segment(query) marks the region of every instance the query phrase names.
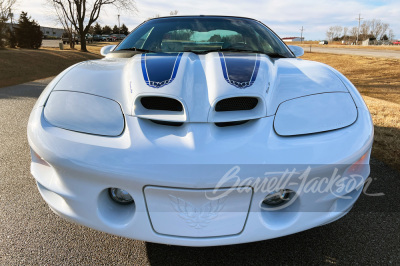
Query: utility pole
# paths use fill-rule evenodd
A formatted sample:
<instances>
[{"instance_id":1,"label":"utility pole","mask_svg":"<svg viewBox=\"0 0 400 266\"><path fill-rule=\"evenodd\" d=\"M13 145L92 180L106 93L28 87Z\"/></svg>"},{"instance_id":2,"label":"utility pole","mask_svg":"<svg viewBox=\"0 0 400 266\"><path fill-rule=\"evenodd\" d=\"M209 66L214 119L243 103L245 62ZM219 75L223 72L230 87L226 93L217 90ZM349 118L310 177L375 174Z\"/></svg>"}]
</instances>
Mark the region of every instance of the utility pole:
<instances>
[{"instance_id":1,"label":"utility pole","mask_svg":"<svg viewBox=\"0 0 400 266\"><path fill-rule=\"evenodd\" d=\"M11 6L9 9L9 14L8 15L11 21L11 26L13 31L13 20L14 14L12 13Z\"/></svg>"},{"instance_id":2,"label":"utility pole","mask_svg":"<svg viewBox=\"0 0 400 266\"><path fill-rule=\"evenodd\" d=\"M120 34L120 14L118 14L118 22L119 36ZM119 37L120 39L120 36Z\"/></svg>"},{"instance_id":3,"label":"utility pole","mask_svg":"<svg viewBox=\"0 0 400 266\"><path fill-rule=\"evenodd\" d=\"M304 30L303 25L301 29L300 28L301 32L301 44L303 40L303 39L302 35L303 37L303 32Z\"/></svg>"},{"instance_id":4,"label":"utility pole","mask_svg":"<svg viewBox=\"0 0 400 266\"><path fill-rule=\"evenodd\" d=\"M357 34L356 45L358 45L359 38L360 28L360 23L363 18L361 18L361 14L360 13L358 18L355 19L358 20L358 30Z\"/></svg>"}]
</instances>

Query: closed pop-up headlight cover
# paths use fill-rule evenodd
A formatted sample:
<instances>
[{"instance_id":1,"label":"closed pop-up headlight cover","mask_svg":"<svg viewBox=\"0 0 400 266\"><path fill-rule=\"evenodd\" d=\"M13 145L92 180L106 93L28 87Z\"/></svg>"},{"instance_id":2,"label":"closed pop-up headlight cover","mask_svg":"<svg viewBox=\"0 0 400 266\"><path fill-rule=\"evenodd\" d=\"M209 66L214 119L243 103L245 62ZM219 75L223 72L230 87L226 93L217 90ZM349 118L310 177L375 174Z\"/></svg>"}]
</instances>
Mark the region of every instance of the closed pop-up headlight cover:
<instances>
[{"instance_id":1,"label":"closed pop-up headlight cover","mask_svg":"<svg viewBox=\"0 0 400 266\"><path fill-rule=\"evenodd\" d=\"M84 93L69 91L53 91L49 97L44 108L44 118L51 124L57 127L73 131L84 133L105 136L117 136L121 135L124 129L124 117L119 103L113 100L99 96Z\"/></svg>"},{"instance_id":2,"label":"closed pop-up headlight cover","mask_svg":"<svg viewBox=\"0 0 400 266\"><path fill-rule=\"evenodd\" d=\"M353 124L357 119L358 114L356 106L350 94L348 93L337 92L333 93L325 93L306 96L289 100L280 104L276 113L274 124L274 128L277 134L283 136L289 136L309 134L328 131L342 128Z\"/></svg>"}]
</instances>

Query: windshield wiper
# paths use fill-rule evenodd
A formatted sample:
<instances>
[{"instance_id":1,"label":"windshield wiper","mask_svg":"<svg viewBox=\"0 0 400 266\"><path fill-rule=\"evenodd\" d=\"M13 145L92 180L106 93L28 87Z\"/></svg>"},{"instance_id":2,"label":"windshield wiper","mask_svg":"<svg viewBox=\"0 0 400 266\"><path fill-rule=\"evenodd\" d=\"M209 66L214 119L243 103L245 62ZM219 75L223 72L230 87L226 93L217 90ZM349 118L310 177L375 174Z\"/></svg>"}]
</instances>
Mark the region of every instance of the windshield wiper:
<instances>
[{"instance_id":1,"label":"windshield wiper","mask_svg":"<svg viewBox=\"0 0 400 266\"><path fill-rule=\"evenodd\" d=\"M144 49L133 47L132 48L128 48L118 49L121 50L136 51L140 52L149 53L156 53L155 51Z\"/></svg>"},{"instance_id":2,"label":"windshield wiper","mask_svg":"<svg viewBox=\"0 0 400 266\"><path fill-rule=\"evenodd\" d=\"M204 54L212 52L235 52L254 53L258 53L268 55L269 57L286 58L286 56L278 53L267 53L263 51L257 50L252 50L233 48L221 48L219 49L214 49L202 51L198 51L192 50L194 51L189 50L184 52L191 52L199 54Z\"/></svg>"}]
</instances>

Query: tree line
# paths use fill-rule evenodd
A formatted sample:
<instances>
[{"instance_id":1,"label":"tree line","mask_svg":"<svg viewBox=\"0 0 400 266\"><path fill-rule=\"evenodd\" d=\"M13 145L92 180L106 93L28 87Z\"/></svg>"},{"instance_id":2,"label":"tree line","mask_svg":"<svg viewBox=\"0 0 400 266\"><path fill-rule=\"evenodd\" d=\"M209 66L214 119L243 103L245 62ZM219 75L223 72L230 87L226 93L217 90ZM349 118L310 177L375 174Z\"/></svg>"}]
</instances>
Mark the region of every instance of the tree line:
<instances>
[{"instance_id":1,"label":"tree line","mask_svg":"<svg viewBox=\"0 0 400 266\"><path fill-rule=\"evenodd\" d=\"M385 41L392 41L395 36L393 31L388 23L384 23L379 19L374 19L370 20L366 20L361 23L359 30L357 25L351 28L347 27L343 27L339 25L329 27L326 33L326 36L329 41L337 41L356 42L358 35L358 40L361 41L368 39L368 38Z\"/></svg>"},{"instance_id":2,"label":"tree line","mask_svg":"<svg viewBox=\"0 0 400 266\"><path fill-rule=\"evenodd\" d=\"M104 35L117 34L123 34L127 35L129 34L129 30L127 26L124 24L123 23L121 27L118 27L116 24L112 29L110 26L106 25L102 27L99 23L94 24L96 25L90 27L89 32L90 34L95 35L101 35L106 34Z\"/></svg>"},{"instance_id":3,"label":"tree line","mask_svg":"<svg viewBox=\"0 0 400 266\"><path fill-rule=\"evenodd\" d=\"M81 42L81 51L87 52L85 36L89 33L98 34L108 34L115 33L128 34L128 28L123 24L120 29L116 24L112 29L108 26L101 27L98 23L93 25L98 19L102 10L107 6L111 5L122 11L130 13L137 13L136 5L134 0L95 0L91 1L81 0L46 0L48 4L53 10L55 15L69 36L72 36L74 33L80 36ZM27 48L38 48L41 44L42 35L39 24L35 21L28 17L27 13L23 12L18 22L18 26L10 30L6 23L13 18L12 8L18 0L0 0L0 49L6 45L5 39L9 44L11 48L16 46ZM29 26L30 30L25 30L26 37L32 39L31 43L22 41L21 36L23 28ZM28 37L28 33L37 35ZM21 30L17 30L19 27ZM40 35L40 44L39 40Z\"/></svg>"}]
</instances>

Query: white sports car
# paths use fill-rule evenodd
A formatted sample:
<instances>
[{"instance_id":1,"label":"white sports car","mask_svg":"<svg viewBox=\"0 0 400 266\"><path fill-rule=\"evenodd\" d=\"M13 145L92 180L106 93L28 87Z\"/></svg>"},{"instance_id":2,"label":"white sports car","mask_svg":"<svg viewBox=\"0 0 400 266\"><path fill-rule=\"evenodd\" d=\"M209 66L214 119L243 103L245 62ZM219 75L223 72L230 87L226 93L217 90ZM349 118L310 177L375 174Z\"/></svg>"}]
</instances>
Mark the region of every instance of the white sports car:
<instances>
[{"instance_id":1,"label":"white sports car","mask_svg":"<svg viewBox=\"0 0 400 266\"><path fill-rule=\"evenodd\" d=\"M304 54L302 47L286 46L276 34L260 22L249 18L216 16L176 16L148 20L139 26L117 46L102 47L103 59L78 63L59 74L43 92L32 111L28 126L28 136L32 158L31 170L41 195L55 213L67 219L101 231L130 238L168 244L191 246L207 246L232 244L263 240L287 235L332 222L348 213L362 191L364 182L369 174L369 160L373 137L373 126L370 114L358 91L341 73L326 65L296 58Z\"/></svg>"}]
</instances>

